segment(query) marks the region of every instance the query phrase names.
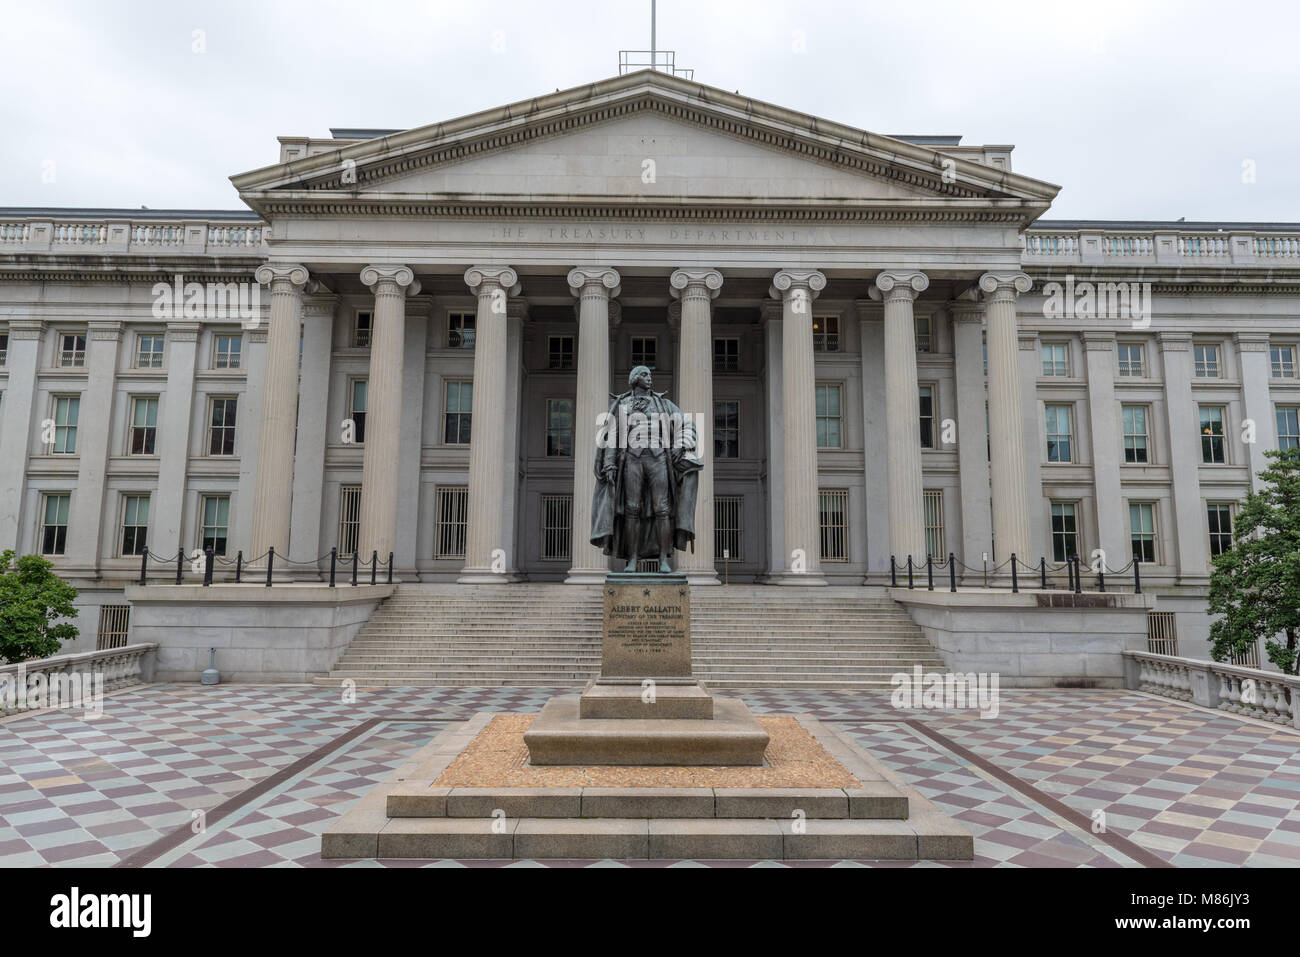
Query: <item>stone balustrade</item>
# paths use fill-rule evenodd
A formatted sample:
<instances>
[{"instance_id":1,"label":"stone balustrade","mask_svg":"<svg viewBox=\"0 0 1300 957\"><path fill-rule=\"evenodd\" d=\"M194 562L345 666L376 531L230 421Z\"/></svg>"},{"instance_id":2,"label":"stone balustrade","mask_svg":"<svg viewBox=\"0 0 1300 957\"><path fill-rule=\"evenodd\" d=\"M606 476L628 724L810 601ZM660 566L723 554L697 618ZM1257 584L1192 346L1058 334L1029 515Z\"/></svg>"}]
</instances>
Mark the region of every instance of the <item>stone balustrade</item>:
<instances>
[{"instance_id":1,"label":"stone balustrade","mask_svg":"<svg viewBox=\"0 0 1300 957\"><path fill-rule=\"evenodd\" d=\"M1179 231L1154 230L1147 232L1079 228L1058 230L1045 228L1028 230L1021 236L1022 262L1026 265L1236 265L1249 266L1261 264L1300 265L1300 233L1270 233L1247 230Z\"/></svg>"},{"instance_id":2,"label":"stone balustrade","mask_svg":"<svg viewBox=\"0 0 1300 957\"><path fill-rule=\"evenodd\" d=\"M107 692L133 685L152 682L158 645L154 643L138 643L119 648L56 656L0 666L0 716L41 708L46 692L37 693L37 689L48 688L56 681L79 679L82 688L95 688L97 678L102 679L102 691Z\"/></svg>"},{"instance_id":3,"label":"stone balustrade","mask_svg":"<svg viewBox=\"0 0 1300 957\"><path fill-rule=\"evenodd\" d=\"M190 218L134 220L129 218L107 217L96 220L88 216L71 221L54 221L34 217L6 216L0 212L0 253L87 252L108 255L157 255L164 252L186 255L263 255L268 251L269 227L261 221Z\"/></svg>"},{"instance_id":4,"label":"stone balustrade","mask_svg":"<svg viewBox=\"0 0 1300 957\"><path fill-rule=\"evenodd\" d=\"M1271 722L1300 728L1300 677L1216 662L1125 650L1125 687Z\"/></svg>"}]
</instances>

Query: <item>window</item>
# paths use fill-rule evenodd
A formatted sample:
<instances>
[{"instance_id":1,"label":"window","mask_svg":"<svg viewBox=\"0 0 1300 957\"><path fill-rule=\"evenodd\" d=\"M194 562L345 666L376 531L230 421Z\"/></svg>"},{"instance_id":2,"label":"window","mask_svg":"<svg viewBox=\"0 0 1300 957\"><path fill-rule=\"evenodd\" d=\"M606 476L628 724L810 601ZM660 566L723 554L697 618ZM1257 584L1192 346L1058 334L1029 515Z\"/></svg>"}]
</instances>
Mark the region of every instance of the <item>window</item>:
<instances>
[{"instance_id":1,"label":"window","mask_svg":"<svg viewBox=\"0 0 1300 957\"><path fill-rule=\"evenodd\" d=\"M444 423L444 444L470 444L471 438L472 381L452 380L445 383Z\"/></svg>"},{"instance_id":2,"label":"window","mask_svg":"<svg viewBox=\"0 0 1300 957\"><path fill-rule=\"evenodd\" d=\"M848 533L847 511L848 497L848 489L819 490L820 544L821 560L844 562L849 560L847 545Z\"/></svg>"},{"instance_id":3,"label":"window","mask_svg":"<svg viewBox=\"0 0 1300 957\"><path fill-rule=\"evenodd\" d=\"M353 379L350 384L350 399L349 416L353 423L352 439L354 444L362 444L365 440L365 428L367 411L368 391L368 379Z\"/></svg>"},{"instance_id":4,"label":"window","mask_svg":"<svg viewBox=\"0 0 1300 957\"><path fill-rule=\"evenodd\" d=\"M208 454L212 456L227 456L234 455L237 402L236 397L221 397L211 399L211 409L208 442Z\"/></svg>"},{"instance_id":5,"label":"window","mask_svg":"<svg viewBox=\"0 0 1300 957\"><path fill-rule=\"evenodd\" d=\"M214 360L214 369L236 369L240 368L242 345L242 337L238 335L219 335L215 337Z\"/></svg>"},{"instance_id":6,"label":"window","mask_svg":"<svg viewBox=\"0 0 1300 957\"><path fill-rule=\"evenodd\" d=\"M923 505L927 554L939 561L946 560L943 514L943 490L923 490Z\"/></svg>"},{"instance_id":7,"label":"window","mask_svg":"<svg viewBox=\"0 0 1300 957\"><path fill-rule=\"evenodd\" d=\"M150 498L148 494L123 495L123 512L122 521L121 556L134 556L144 554L147 546L147 531L149 514Z\"/></svg>"},{"instance_id":8,"label":"window","mask_svg":"<svg viewBox=\"0 0 1300 957\"><path fill-rule=\"evenodd\" d=\"M1067 405L1046 405L1045 410L1047 450L1047 461L1051 463L1067 463L1072 461L1071 438L1071 408Z\"/></svg>"},{"instance_id":9,"label":"window","mask_svg":"<svg viewBox=\"0 0 1300 957\"><path fill-rule=\"evenodd\" d=\"M9 339L8 332L0 332L0 367L3 367L7 362L8 337Z\"/></svg>"},{"instance_id":10,"label":"window","mask_svg":"<svg viewBox=\"0 0 1300 957\"><path fill-rule=\"evenodd\" d=\"M205 553L211 548L214 555L225 556L228 535L230 498L227 494L217 496L203 496L201 510L200 547Z\"/></svg>"},{"instance_id":11,"label":"window","mask_svg":"<svg viewBox=\"0 0 1300 957\"><path fill-rule=\"evenodd\" d=\"M714 401L714 458L739 458L739 401L734 400Z\"/></svg>"},{"instance_id":12,"label":"window","mask_svg":"<svg viewBox=\"0 0 1300 957\"><path fill-rule=\"evenodd\" d=\"M1296 378L1296 351L1294 346L1270 346L1271 373L1274 378Z\"/></svg>"},{"instance_id":13,"label":"window","mask_svg":"<svg viewBox=\"0 0 1300 957\"><path fill-rule=\"evenodd\" d=\"M932 353L932 318L927 315L917 315L914 320L914 326L916 345L917 353Z\"/></svg>"},{"instance_id":14,"label":"window","mask_svg":"<svg viewBox=\"0 0 1300 957\"><path fill-rule=\"evenodd\" d=\"M1224 427L1224 407L1201 406L1199 411L1202 453L1202 462L1209 464L1221 464L1225 462Z\"/></svg>"},{"instance_id":15,"label":"window","mask_svg":"<svg viewBox=\"0 0 1300 957\"><path fill-rule=\"evenodd\" d=\"M1051 502L1051 531L1054 562L1060 563L1079 554L1079 548L1077 514L1077 504L1072 502Z\"/></svg>"},{"instance_id":16,"label":"window","mask_svg":"<svg viewBox=\"0 0 1300 957\"><path fill-rule=\"evenodd\" d=\"M1276 411L1278 442L1278 449L1283 450L1300 447L1300 407L1278 407Z\"/></svg>"},{"instance_id":17,"label":"window","mask_svg":"<svg viewBox=\"0 0 1300 957\"><path fill-rule=\"evenodd\" d=\"M139 335L137 339L137 346L135 364L135 368L161 368L163 365L164 335Z\"/></svg>"},{"instance_id":18,"label":"window","mask_svg":"<svg viewBox=\"0 0 1300 957\"><path fill-rule=\"evenodd\" d=\"M1143 406L1124 405L1122 409L1123 434L1125 463L1134 464L1148 464L1148 443L1147 408Z\"/></svg>"},{"instance_id":19,"label":"window","mask_svg":"<svg viewBox=\"0 0 1300 957\"><path fill-rule=\"evenodd\" d=\"M461 558L465 556L467 529L468 489L464 486L457 487L437 487L436 492L436 508L437 524L435 532L435 559L446 558Z\"/></svg>"},{"instance_id":20,"label":"window","mask_svg":"<svg viewBox=\"0 0 1300 957\"><path fill-rule=\"evenodd\" d=\"M1068 345L1063 343L1044 343L1041 348L1042 368L1042 376L1051 377L1055 376L1064 377L1069 375L1068 350Z\"/></svg>"},{"instance_id":21,"label":"window","mask_svg":"<svg viewBox=\"0 0 1300 957\"><path fill-rule=\"evenodd\" d=\"M1224 503L1209 503L1207 507L1207 516L1209 536L1210 556L1216 556L1230 550L1232 546L1232 505Z\"/></svg>"},{"instance_id":22,"label":"window","mask_svg":"<svg viewBox=\"0 0 1300 957\"><path fill-rule=\"evenodd\" d=\"M130 605L101 605L99 611L99 620L96 641L96 650L108 650L125 647L128 642Z\"/></svg>"},{"instance_id":23,"label":"window","mask_svg":"<svg viewBox=\"0 0 1300 957\"><path fill-rule=\"evenodd\" d=\"M657 338L652 336L632 336L631 341L631 363L633 367L643 365L649 367L652 371L656 368L657 354Z\"/></svg>"},{"instance_id":24,"label":"window","mask_svg":"<svg viewBox=\"0 0 1300 957\"><path fill-rule=\"evenodd\" d=\"M1131 541L1133 560L1145 563L1154 563L1156 559L1154 516L1154 503L1130 503L1129 508Z\"/></svg>"},{"instance_id":25,"label":"window","mask_svg":"<svg viewBox=\"0 0 1300 957\"><path fill-rule=\"evenodd\" d=\"M716 496L714 500L715 522L715 560L743 561L742 534L741 520L743 496Z\"/></svg>"},{"instance_id":26,"label":"window","mask_svg":"<svg viewBox=\"0 0 1300 957\"><path fill-rule=\"evenodd\" d=\"M921 449L934 449L934 387L930 385L919 386L919 432Z\"/></svg>"},{"instance_id":27,"label":"window","mask_svg":"<svg viewBox=\"0 0 1300 957\"><path fill-rule=\"evenodd\" d=\"M337 540L338 553L340 557L355 555L359 544L361 485L340 485L339 525Z\"/></svg>"},{"instance_id":28,"label":"window","mask_svg":"<svg viewBox=\"0 0 1300 957\"><path fill-rule=\"evenodd\" d=\"M573 457L573 399L546 399L546 456L551 457Z\"/></svg>"},{"instance_id":29,"label":"window","mask_svg":"<svg viewBox=\"0 0 1300 957\"><path fill-rule=\"evenodd\" d=\"M572 495L568 494L541 495L542 529L541 560L569 560L571 555Z\"/></svg>"},{"instance_id":30,"label":"window","mask_svg":"<svg viewBox=\"0 0 1300 957\"><path fill-rule=\"evenodd\" d=\"M838 316L813 316L813 336L814 350L820 352L840 352L840 320Z\"/></svg>"},{"instance_id":31,"label":"window","mask_svg":"<svg viewBox=\"0 0 1300 957\"><path fill-rule=\"evenodd\" d=\"M158 401L157 397L134 397L131 401L131 424L129 438L128 455L153 455L157 452L155 448L157 425Z\"/></svg>"},{"instance_id":32,"label":"window","mask_svg":"<svg viewBox=\"0 0 1300 957\"><path fill-rule=\"evenodd\" d=\"M70 493L54 493L43 495L43 520L41 530L41 554L46 555L63 555L65 550L70 497Z\"/></svg>"},{"instance_id":33,"label":"window","mask_svg":"<svg viewBox=\"0 0 1300 957\"><path fill-rule=\"evenodd\" d=\"M1147 620L1148 626L1148 653L1159 654L1178 656L1176 622L1176 612L1148 612Z\"/></svg>"},{"instance_id":34,"label":"window","mask_svg":"<svg viewBox=\"0 0 1300 957\"><path fill-rule=\"evenodd\" d=\"M1195 377L1203 377L1216 378L1220 376L1219 365L1219 349L1217 345L1198 344L1193 346Z\"/></svg>"},{"instance_id":35,"label":"window","mask_svg":"<svg viewBox=\"0 0 1300 957\"><path fill-rule=\"evenodd\" d=\"M357 310L354 315L354 321L352 335L352 347L365 348L370 347L372 341L373 319L373 310Z\"/></svg>"},{"instance_id":36,"label":"window","mask_svg":"<svg viewBox=\"0 0 1300 957\"><path fill-rule=\"evenodd\" d=\"M554 370L568 370L574 368L574 337L570 335L553 335L549 337L548 352L548 368Z\"/></svg>"},{"instance_id":37,"label":"window","mask_svg":"<svg viewBox=\"0 0 1300 957\"><path fill-rule=\"evenodd\" d=\"M820 384L815 386L816 396L817 448L841 448L841 387L836 384Z\"/></svg>"},{"instance_id":38,"label":"window","mask_svg":"<svg viewBox=\"0 0 1300 957\"><path fill-rule=\"evenodd\" d=\"M1145 377L1144 348L1143 344L1121 343L1117 345L1118 355L1118 374L1123 377Z\"/></svg>"},{"instance_id":39,"label":"window","mask_svg":"<svg viewBox=\"0 0 1300 957\"><path fill-rule=\"evenodd\" d=\"M448 315L448 348L474 349L476 315L471 312L455 312Z\"/></svg>"},{"instance_id":40,"label":"window","mask_svg":"<svg viewBox=\"0 0 1300 957\"><path fill-rule=\"evenodd\" d=\"M79 414L79 396L55 396L54 401L54 425L53 444L51 450L52 454L76 454L77 426Z\"/></svg>"},{"instance_id":41,"label":"window","mask_svg":"<svg viewBox=\"0 0 1300 957\"><path fill-rule=\"evenodd\" d=\"M85 362L86 338L85 334L65 334L60 337L60 347L59 366L64 367L83 367Z\"/></svg>"},{"instance_id":42,"label":"window","mask_svg":"<svg viewBox=\"0 0 1300 957\"><path fill-rule=\"evenodd\" d=\"M714 372L739 372L739 338L714 338Z\"/></svg>"}]
</instances>

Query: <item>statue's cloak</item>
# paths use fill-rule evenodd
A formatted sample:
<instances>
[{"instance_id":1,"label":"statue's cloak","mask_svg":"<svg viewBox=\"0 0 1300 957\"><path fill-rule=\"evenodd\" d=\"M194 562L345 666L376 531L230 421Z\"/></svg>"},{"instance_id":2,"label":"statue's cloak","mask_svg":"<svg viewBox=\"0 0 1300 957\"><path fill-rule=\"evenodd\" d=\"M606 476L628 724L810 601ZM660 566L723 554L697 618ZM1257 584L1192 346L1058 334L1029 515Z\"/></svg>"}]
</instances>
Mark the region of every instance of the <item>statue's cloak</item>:
<instances>
[{"instance_id":1,"label":"statue's cloak","mask_svg":"<svg viewBox=\"0 0 1300 957\"><path fill-rule=\"evenodd\" d=\"M661 437L668 456L669 499L674 531L673 542L675 550L692 550L695 536L694 520L699 474L704 465L694 453L699 438L693 424L683 421L681 410L662 393L650 392L649 411L658 412L674 424L668 434ZM620 404L631 403L635 393L629 391L614 397L609 409L616 440L595 450L594 469L597 480L593 495L590 541L608 555L614 555L625 562L633 552L625 540L624 516L626 500L624 477L627 450L617 444L625 438L616 434ZM636 544L635 553L638 558L658 558L659 546L653 515L650 482L643 483L640 527L641 541ZM602 474L607 464L615 466L614 482L606 482Z\"/></svg>"}]
</instances>

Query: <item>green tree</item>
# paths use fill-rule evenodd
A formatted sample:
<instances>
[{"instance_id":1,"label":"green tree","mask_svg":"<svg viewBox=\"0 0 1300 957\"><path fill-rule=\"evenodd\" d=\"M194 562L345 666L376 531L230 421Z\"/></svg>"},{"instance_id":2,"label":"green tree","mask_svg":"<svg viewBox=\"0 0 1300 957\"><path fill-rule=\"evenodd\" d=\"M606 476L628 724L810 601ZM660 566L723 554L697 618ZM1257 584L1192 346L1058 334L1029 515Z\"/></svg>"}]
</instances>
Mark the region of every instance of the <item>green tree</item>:
<instances>
[{"instance_id":1,"label":"green tree","mask_svg":"<svg viewBox=\"0 0 1300 957\"><path fill-rule=\"evenodd\" d=\"M1258 474L1266 485L1246 498L1238 513L1233 548L1214 558L1209 590L1208 612L1223 616L1212 623L1210 631L1211 657L1220 662L1245 653L1255 641L1264 639L1267 657L1284 673L1297 674L1297 638L1300 634L1300 448L1264 452L1272 462Z\"/></svg>"},{"instance_id":2,"label":"green tree","mask_svg":"<svg viewBox=\"0 0 1300 957\"><path fill-rule=\"evenodd\" d=\"M79 611L71 604L77 593L76 589L55 575L51 562L38 555L25 555L14 561L15 551L6 549L0 556L0 660L11 663L46 657L59 651L61 642L77 638L78 629L69 622L58 620L76 617Z\"/></svg>"}]
</instances>

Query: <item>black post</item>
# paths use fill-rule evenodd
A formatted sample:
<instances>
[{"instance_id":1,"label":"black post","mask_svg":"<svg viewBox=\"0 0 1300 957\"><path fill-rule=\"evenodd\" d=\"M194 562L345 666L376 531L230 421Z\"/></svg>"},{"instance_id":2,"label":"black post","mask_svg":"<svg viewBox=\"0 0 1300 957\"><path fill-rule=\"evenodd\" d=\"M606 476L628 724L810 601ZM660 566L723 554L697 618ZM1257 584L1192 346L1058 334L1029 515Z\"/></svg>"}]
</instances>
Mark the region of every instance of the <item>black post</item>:
<instances>
[{"instance_id":1,"label":"black post","mask_svg":"<svg viewBox=\"0 0 1300 957\"><path fill-rule=\"evenodd\" d=\"M1017 559L1015 553L1013 552L1010 557L1011 569L1012 591L1014 593L1018 593Z\"/></svg>"},{"instance_id":2,"label":"black post","mask_svg":"<svg viewBox=\"0 0 1300 957\"><path fill-rule=\"evenodd\" d=\"M210 546L205 552L205 564L203 586L208 588L212 584L214 560L214 550Z\"/></svg>"},{"instance_id":3,"label":"black post","mask_svg":"<svg viewBox=\"0 0 1300 957\"><path fill-rule=\"evenodd\" d=\"M1046 569L1045 556L1040 556L1040 582L1042 590L1046 590L1047 586L1047 574Z\"/></svg>"},{"instance_id":4,"label":"black post","mask_svg":"<svg viewBox=\"0 0 1300 957\"><path fill-rule=\"evenodd\" d=\"M1075 594L1082 594L1081 577L1081 565L1079 557L1076 555L1074 559L1074 570Z\"/></svg>"},{"instance_id":5,"label":"black post","mask_svg":"<svg viewBox=\"0 0 1300 957\"><path fill-rule=\"evenodd\" d=\"M141 554L141 563L139 583L142 586L146 584L148 550L147 546Z\"/></svg>"},{"instance_id":6,"label":"black post","mask_svg":"<svg viewBox=\"0 0 1300 957\"><path fill-rule=\"evenodd\" d=\"M274 546L269 546L268 551L267 570L265 583L266 587L272 587L272 579L274 556Z\"/></svg>"},{"instance_id":7,"label":"black post","mask_svg":"<svg viewBox=\"0 0 1300 957\"><path fill-rule=\"evenodd\" d=\"M329 582L329 587L332 588L336 587L336 572L337 550L337 546L331 547L330 559Z\"/></svg>"},{"instance_id":8,"label":"black post","mask_svg":"<svg viewBox=\"0 0 1300 957\"><path fill-rule=\"evenodd\" d=\"M950 592L957 592L955 562L954 553L949 552L948 559L950 586Z\"/></svg>"},{"instance_id":9,"label":"black post","mask_svg":"<svg viewBox=\"0 0 1300 957\"><path fill-rule=\"evenodd\" d=\"M370 583L372 586L376 584L377 576L377 564L378 560L377 555L377 550L372 550L371 569L371 579Z\"/></svg>"},{"instance_id":10,"label":"black post","mask_svg":"<svg viewBox=\"0 0 1300 957\"><path fill-rule=\"evenodd\" d=\"M182 569L184 558L184 548L179 548L178 552L175 584L180 585L182 582Z\"/></svg>"},{"instance_id":11,"label":"black post","mask_svg":"<svg viewBox=\"0 0 1300 957\"><path fill-rule=\"evenodd\" d=\"M909 553L907 561L907 567L908 589L910 590L914 588L913 577L913 559Z\"/></svg>"},{"instance_id":12,"label":"black post","mask_svg":"<svg viewBox=\"0 0 1300 957\"><path fill-rule=\"evenodd\" d=\"M1074 587L1074 573L1073 556L1068 554L1066 562L1067 568L1067 590L1073 593Z\"/></svg>"},{"instance_id":13,"label":"black post","mask_svg":"<svg viewBox=\"0 0 1300 957\"><path fill-rule=\"evenodd\" d=\"M933 559L931 554L927 553L927 590L932 591L934 590L933 566Z\"/></svg>"},{"instance_id":14,"label":"black post","mask_svg":"<svg viewBox=\"0 0 1300 957\"><path fill-rule=\"evenodd\" d=\"M351 585L356 587L357 583L358 557L358 551L354 548L351 576Z\"/></svg>"},{"instance_id":15,"label":"black post","mask_svg":"<svg viewBox=\"0 0 1300 957\"><path fill-rule=\"evenodd\" d=\"M1140 572L1139 567L1141 563L1139 559L1135 558L1133 562L1134 580L1134 584L1135 594L1142 594Z\"/></svg>"},{"instance_id":16,"label":"black post","mask_svg":"<svg viewBox=\"0 0 1300 957\"><path fill-rule=\"evenodd\" d=\"M897 587L896 563L896 559L894 555L890 555L890 562L891 587Z\"/></svg>"},{"instance_id":17,"label":"black post","mask_svg":"<svg viewBox=\"0 0 1300 957\"><path fill-rule=\"evenodd\" d=\"M1106 589L1105 586L1105 567L1104 558L1099 561L1098 577L1099 591L1104 593Z\"/></svg>"},{"instance_id":18,"label":"black post","mask_svg":"<svg viewBox=\"0 0 1300 957\"><path fill-rule=\"evenodd\" d=\"M235 583L242 583L242 564L243 560L242 555L242 549L237 551L235 575Z\"/></svg>"},{"instance_id":19,"label":"black post","mask_svg":"<svg viewBox=\"0 0 1300 957\"><path fill-rule=\"evenodd\" d=\"M393 566L393 554L391 551L388 556L387 577L387 584L392 584Z\"/></svg>"}]
</instances>

